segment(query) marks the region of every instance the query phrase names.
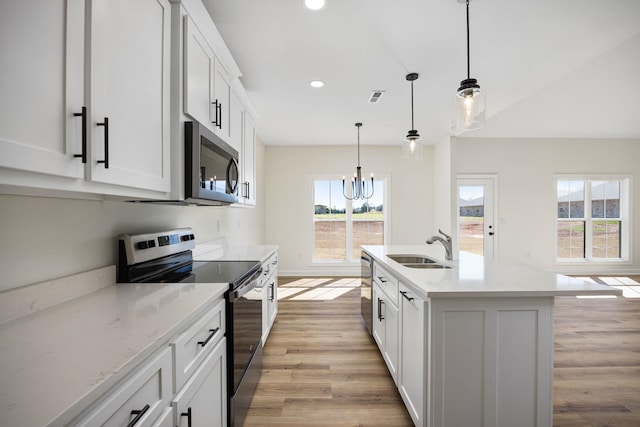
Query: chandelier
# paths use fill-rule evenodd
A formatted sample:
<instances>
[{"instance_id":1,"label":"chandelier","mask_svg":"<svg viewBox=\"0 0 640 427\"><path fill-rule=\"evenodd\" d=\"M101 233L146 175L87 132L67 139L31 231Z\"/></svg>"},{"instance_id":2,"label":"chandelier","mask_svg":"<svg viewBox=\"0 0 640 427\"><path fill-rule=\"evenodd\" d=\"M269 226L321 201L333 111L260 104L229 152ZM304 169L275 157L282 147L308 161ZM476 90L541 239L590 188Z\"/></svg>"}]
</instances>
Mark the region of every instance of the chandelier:
<instances>
[{"instance_id":1,"label":"chandelier","mask_svg":"<svg viewBox=\"0 0 640 427\"><path fill-rule=\"evenodd\" d=\"M358 122L354 124L358 130L357 144L358 161L356 171L351 181L351 196L347 195L346 188L346 178L344 175L342 180L343 186L343 194L346 199L351 200L363 200L371 198L374 192L374 176L371 172L370 185L369 189L367 183L362 179L362 175L360 163L360 128L363 124Z\"/></svg>"}]
</instances>

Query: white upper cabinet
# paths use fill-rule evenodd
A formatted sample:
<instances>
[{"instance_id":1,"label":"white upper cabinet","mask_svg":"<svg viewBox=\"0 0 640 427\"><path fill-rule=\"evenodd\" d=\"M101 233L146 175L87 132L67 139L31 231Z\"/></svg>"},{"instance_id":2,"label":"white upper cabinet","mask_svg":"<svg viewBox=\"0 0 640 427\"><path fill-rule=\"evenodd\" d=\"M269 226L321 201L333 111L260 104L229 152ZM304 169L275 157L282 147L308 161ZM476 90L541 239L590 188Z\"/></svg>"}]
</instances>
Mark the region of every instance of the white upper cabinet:
<instances>
[{"instance_id":1,"label":"white upper cabinet","mask_svg":"<svg viewBox=\"0 0 640 427\"><path fill-rule=\"evenodd\" d=\"M3 68L0 76L0 147L0 184L39 189L128 196L161 197L170 189L169 129L170 83L170 5L168 0L71 0L51 2L28 0L0 2L0 42L3 54Z\"/></svg>"},{"instance_id":2,"label":"white upper cabinet","mask_svg":"<svg viewBox=\"0 0 640 427\"><path fill-rule=\"evenodd\" d=\"M223 65L217 58L205 36L199 29L190 16L185 15L184 20L185 33L184 54L184 107L185 113L204 125L229 144L233 145L230 122L231 118L231 98L230 79Z\"/></svg>"},{"instance_id":3,"label":"white upper cabinet","mask_svg":"<svg viewBox=\"0 0 640 427\"><path fill-rule=\"evenodd\" d=\"M241 200L243 204L251 206L256 205L256 157L255 153L256 147L256 141L255 128L252 120L249 114L245 113L243 124L243 140L240 163L241 171Z\"/></svg>"},{"instance_id":4,"label":"white upper cabinet","mask_svg":"<svg viewBox=\"0 0 640 427\"><path fill-rule=\"evenodd\" d=\"M214 100L213 79L215 63L215 56L205 39L188 15L184 15L185 38L184 49L184 105L185 113L191 116L200 123L213 130L217 110Z\"/></svg>"},{"instance_id":5,"label":"white upper cabinet","mask_svg":"<svg viewBox=\"0 0 640 427\"><path fill-rule=\"evenodd\" d=\"M85 175L82 157L74 157L82 154L82 117L74 114L81 114L84 101L84 0L55 1L24 0L0 2L0 50L2 54L2 69L0 76L0 167L37 172L50 175L75 178L81 178Z\"/></svg>"},{"instance_id":6,"label":"white upper cabinet","mask_svg":"<svg viewBox=\"0 0 640 427\"><path fill-rule=\"evenodd\" d=\"M214 77L214 104L217 108L215 119L214 133L222 138L225 142L230 143L230 102L231 96L229 78L226 71L220 62L216 58Z\"/></svg>"},{"instance_id":7,"label":"white upper cabinet","mask_svg":"<svg viewBox=\"0 0 640 427\"><path fill-rule=\"evenodd\" d=\"M141 0L133 2L126 0L94 0L89 3L91 19L89 76L91 89L89 94L91 147L93 160L89 172L92 181L129 186L158 191L170 191L169 131L170 5L168 0Z\"/></svg>"}]
</instances>

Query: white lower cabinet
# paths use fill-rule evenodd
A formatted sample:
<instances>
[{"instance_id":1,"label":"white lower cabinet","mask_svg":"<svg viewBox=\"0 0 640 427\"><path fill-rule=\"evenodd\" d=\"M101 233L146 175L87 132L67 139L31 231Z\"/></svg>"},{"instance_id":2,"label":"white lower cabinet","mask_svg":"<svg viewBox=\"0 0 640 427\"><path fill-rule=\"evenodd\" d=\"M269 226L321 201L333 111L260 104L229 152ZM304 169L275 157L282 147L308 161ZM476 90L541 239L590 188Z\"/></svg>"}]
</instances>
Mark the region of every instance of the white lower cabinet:
<instances>
[{"instance_id":1,"label":"white lower cabinet","mask_svg":"<svg viewBox=\"0 0 640 427\"><path fill-rule=\"evenodd\" d=\"M400 368L397 382L400 394L416 426L425 425L425 409L427 386L428 382L426 366L427 348L425 334L427 330L425 319L427 307L425 301L400 282L399 289L400 296L399 301L401 317L399 332L400 340Z\"/></svg>"},{"instance_id":2,"label":"white lower cabinet","mask_svg":"<svg viewBox=\"0 0 640 427\"><path fill-rule=\"evenodd\" d=\"M263 277L262 281L263 291L262 340L263 346L265 345L271 328L277 315L278 307L278 280L277 269L278 257L276 253L262 264L263 272Z\"/></svg>"},{"instance_id":3,"label":"white lower cabinet","mask_svg":"<svg viewBox=\"0 0 640 427\"><path fill-rule=\"evenodd\" d=\"M91 427L98 426L124 426L129 425L137 427L150 426L160 417L169 405L172 395L172 360L170 348L166 347L132 374L123 383L101 400L85 415L70 425Z\"/></svg>"},{"instance_id":4,"label":"white lower cabinet","mask_svg":"<svg viewBox=\"0 0 640 427\"><path fill-rule=\"evenodd\" d=\"M219 427L226 426L226 341L224 337L215 347L210 354L173 400L172 404L174 411L174 425L178 427L198 426Z\"/></svg>"},{"instance_id":5,"label":"white lower cabinet","mask_svg":"<svg viewBox=\"0 0 640 427\"><path fill-rule=\"evenodd\" d=\"M383 292L378 282L374 280L373 287L373 335L391 375L397 385L398 351L398 308L389 297L386 293Z\"/></svg>"},{"instance_id":6,"label":"white lower cabinet","mask_svg":"<svg viewBox=\"0 0 640 427\"><path fill-rule=\"evenodd\" d=\"M99 426L164 427L176 426L181 427L193 426L222 427L227 425L226 351L224 299L220 299L181 332L165 346L89 407L69 425L89 427Z\"/></svg>"}]
</instances>

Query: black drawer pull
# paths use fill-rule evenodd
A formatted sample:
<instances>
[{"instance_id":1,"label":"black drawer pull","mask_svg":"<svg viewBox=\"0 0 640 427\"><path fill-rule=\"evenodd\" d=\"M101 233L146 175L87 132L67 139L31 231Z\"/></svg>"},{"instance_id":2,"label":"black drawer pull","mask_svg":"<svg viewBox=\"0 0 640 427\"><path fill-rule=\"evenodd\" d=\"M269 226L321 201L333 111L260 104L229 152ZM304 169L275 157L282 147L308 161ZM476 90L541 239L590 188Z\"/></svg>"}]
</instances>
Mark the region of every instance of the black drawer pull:
<instances>
[{"instance_id":1,"label":"black drawer pull","mask_svg":"<svg viewBox=\"0 0 640 427\"><path fill-rule=\"evenodd\" d=\"M74 117L82 116L82 134L81 138L82 144L82 149L81 154L74 154L74 158L81 158L83 163L87 163L87 109L84 105L80 113L74 113Z\"/></svg>"},{"instance_id":2,"label":"black drawer pull","mask_svg":"<svg viewBox=\"0 0 640 427\"><path fill-rule=\"evenodd\" d=\"M191 427L192 426L191 422L192 418L191 413L192 415L192 409L190 406L187 410L187 412L184 412L180 414L180 417L186 416L187 418L187 427Z\"/></svg>"},{"instance_id":3,"label":"black drawer pull","mask_svg":"<svg viewBox=\"0 0 640 427\"><path fill-rule=\"evenodd\" d=\"M97 163L104 164L105 169L109 169L109 122L106 116L103 123L97 123L97 126L104 126L104 160L98 160Z\"/></svg>"},{"instance_id":4,"label":"black drawer pull","mask_svg":"<svg viewBox=\"0 0 640 427\"><path fill-rule=\"evenodd\" d=\"M269 297L269 299L272 303L274 301L275 295L275 282L272 282L270 285L271 293Z\"/></svg>"},{"instance_id":5,"label":"black drawer pull","mask_svg":"<svg viewBox=\"0 0 640 427\"><path fill-rule=\"evenodd\" d=\"M409 297L407 296L407 292L405 291L400 291L400 292L404 298L405 298L409 301L415 300L414 299L413 297Z\"/></svg>"},{"instance_id":6,"label":"black drawer pull","mask_svg":"<svg viewBox=\"0 0 640 427\"><path fill-rule=\"evenodd\" d=\"M383 276L377 276L379 280L383 283L386 283L387 281L385 277Z\"/></svg>"},{"instance_id":7,"label":"black drawer pull","mask_svg":"<svg viewBox=\"0 0 640 427\"><path fill-rule=\"evenodd\" d=\"M219 330L219 328L214 328L216 329L211 329L209 330L210 334L204 341L200 341L199 340L198 345L206 346L207 344Z\"/></svg>"},{"instance_id":8,"label":"black drawer pull","mask_svg":"<svg viewBox=\"0 0 640 427\"><path fill-rule=\"evenodd\" d=\"M151 405L147 404L140 410L133 410L131 411L131 415L135 415L135 418L126 426L129 427L133 427L144 415L150 407L150 406Z\"/></svg>"}]
</instances>

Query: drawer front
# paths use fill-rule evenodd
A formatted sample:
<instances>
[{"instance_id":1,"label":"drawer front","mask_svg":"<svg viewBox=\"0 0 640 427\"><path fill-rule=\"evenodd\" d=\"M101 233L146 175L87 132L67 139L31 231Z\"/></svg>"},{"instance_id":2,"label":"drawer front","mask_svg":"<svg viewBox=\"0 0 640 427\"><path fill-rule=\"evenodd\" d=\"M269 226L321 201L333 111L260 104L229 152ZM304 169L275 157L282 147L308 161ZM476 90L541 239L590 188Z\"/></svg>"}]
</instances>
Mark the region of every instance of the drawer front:
<instances>
[{"instance_id":1,"label":"drawer front","mask_svg":"<svg viewBox=\"0 0 640 427\"><path fill-rule=\"evenodd\" d=\"M225 331L225 311L224 307L225 301L224 298L208 311L186 331L178 336L171 344L173 351L175 367L174 370L174 377L175 391L179 390L211 351L224 335Z\"/></svg>"},{"instance_id":2,"label":"drawer front","mask_svg":"<svg viewBox=\"0 0 640 427\"><path fill-rule=\"evenodd\" d=\"M140 368L136 369L133 374L97 403L97 407L90 409L90 412L72 425L89 427L100 426L127 426L137 418L136 427L151 426L163 413L170 404L172 395L172 366L171 349L167 347Z\"/></svg>"},{"instance_id":3,"label":"drawer front","mask_svg":"<svg viewBox=\"0 0 640 427\"><path fill-rule=\"evenodd\" d=\"M375 263L374 264L374 279L381 289L393 303L397 306L398 302L398 281L393 275L388 272L382 267Z\"/></svg>"},{"instance_id":4,"label":"drawer front","mask_svg":"<svg viewBox=\"0 0 640 427\"><path fill-rule=\"evenodd\" d=\"M217 427L227 427L227 414L226 407L227 401L226 378L226 341L223 339L211 352L175 397L172 403L174 419L174 425L180 427L198 426Z\"/></svg>"}]
</instances>

